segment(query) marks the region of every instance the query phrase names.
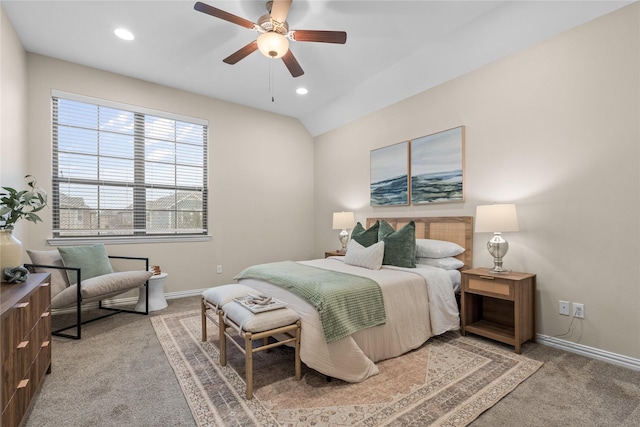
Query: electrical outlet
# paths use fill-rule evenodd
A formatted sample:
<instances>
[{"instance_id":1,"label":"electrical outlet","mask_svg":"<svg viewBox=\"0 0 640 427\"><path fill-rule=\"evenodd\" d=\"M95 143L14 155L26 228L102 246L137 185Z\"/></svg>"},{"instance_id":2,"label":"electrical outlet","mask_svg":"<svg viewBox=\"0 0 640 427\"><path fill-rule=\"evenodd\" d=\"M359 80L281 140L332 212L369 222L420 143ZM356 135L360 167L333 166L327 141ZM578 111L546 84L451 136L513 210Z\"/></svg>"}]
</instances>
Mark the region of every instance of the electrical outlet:
<instances>
[{"instance_id":1,"label":"electrical outlet","mask_svg":"<svg viewBox=\"0 0 640 427\"><path fill-rule=\"evenodd\" d=\"M570 304L568 301L559 300L559 314L569 316L570 314L569 308Z\"/></svg>"},{"instance_id":2,"label":"electrical outlet","mask_svg":"<svg viewBox=\"0 0 640 427\"><path fill-rule=\"evenodd\" d=\"M584 304L580 303L573 303L573 307L574 317L579 318L583 318L585 317L584 310Z\"/></svg>"},{"instance_id":3,"label":"electrical outlet","mask_svg":"<svg viewBox=\"0 0 640 427\"><path fill-rule=\"evenodd\" d=\"M217 273L220 274L222 273L222 265L217 265Z\"/></svg>"}]
</instances>

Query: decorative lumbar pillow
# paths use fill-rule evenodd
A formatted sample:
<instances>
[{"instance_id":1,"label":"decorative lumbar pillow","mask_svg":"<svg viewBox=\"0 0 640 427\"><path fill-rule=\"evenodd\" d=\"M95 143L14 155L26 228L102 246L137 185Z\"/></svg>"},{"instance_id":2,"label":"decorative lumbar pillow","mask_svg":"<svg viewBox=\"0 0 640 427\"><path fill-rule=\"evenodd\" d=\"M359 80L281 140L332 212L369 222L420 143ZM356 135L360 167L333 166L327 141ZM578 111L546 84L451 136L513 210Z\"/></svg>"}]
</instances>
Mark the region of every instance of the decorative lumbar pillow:
<instances>
[{"instance_id":1,"label":"decorative lumbar pillow","mask_svg":"<svg viewBox=\"0 0 640 427\"><path fill-rule=\"evenodd\" d=\"M353 229L351 235L351 239L356 241L364 247L368 247L378 242L378 236L380 223L377 220L376 223L368 229L365 230L361 223L359 221Z\"/></svg>"},{"instance_id":2,"label":"decorative lumbar pillow","mask_svg":"<svg viewBox=\"0 0 640 427\"><path fill-rule=\"evenodd\" d=\"M440 268L447 270L456 270L464 266L464 262L458 259L453 257L435 258L430 258L416 257L416 263L419 264L428 265Z\"/></svg>"},{"instance_id":3,"label":"decorative lumbar pillow","mask_svg":"<svg viewBox=\"0 0 640 427\"><path fill-rule=\"evenodd\" d=\"M391 265L400 267L415 268L416 249L415 222L411 221L400 229L396 231L385 221L381 221L379 229L379 240L385 243L383 265Z\"/></svg>"},{"instance_id":4,"label":"decorative lumbar pillow","mask_svg":"<svg viewBox=\"0 0 640 427\"><path fill-rule=\"evenodd\" d=\"M138 287L144 284L153 274L152 272L142 270L136 271L117 272L93 277L82 281L81 286L81 294L82 302L88 302L105 299ZM51 299L52 308L62 308L77 303L77 284L73 284Z\"/></svg>"},{"instance_id":5,"label":"decorative lumbar pillow","mask_svg":"<svg viewBox=\"0 0 640 427\"><path fill-rule=\"evenodd\" d=\"M58 250L65 267L81 268L81 281L94 277L102 275L109 274L114 272L103 244L95 244L97 245L59 247ZM70 285L77 283L77 275L75 271L68 271L67 273Z\"/></svg>"},{"instance_id":6,"label":"decorative lumbar pillow","mask_svg":"<svg viewBox=\"0 0 640 427\"><path fill-rule=\"evenodd\" d=\"M69 285L68 277L63 269L55 268L51 268L35 267L35 273L50 273L51 296L53 297L66 289ZM26 250L31 260L32 264L39 265L43 265L57 267L64 267L61 256L58 250L38 251Z\"/></svg>"},{"instance_id":7,"label":"decorative lumbar pillow","mask_svg":"<svg viewBox=\"0 0 640 427\"><path fill-rule=\"evenodd\" d=\"M384 254L384 242L380 241L368 247L364 247L355 240L350 240L345 257L345 263L351 265L362 267L374 270L379 270L382 265Z\"/></svg>"},{"instance_id":8,"label":"decorative lumbar pillow","mask_svg":"<svg viewBox=\"0 0 640 427\"><path fill-rule=\"evenodd\" d=\"M434 258L453 257L462 253L466 250L456 243L445 241L429 239L416 239L416 256L422 258Z\"/></svg>"}]
</instances>

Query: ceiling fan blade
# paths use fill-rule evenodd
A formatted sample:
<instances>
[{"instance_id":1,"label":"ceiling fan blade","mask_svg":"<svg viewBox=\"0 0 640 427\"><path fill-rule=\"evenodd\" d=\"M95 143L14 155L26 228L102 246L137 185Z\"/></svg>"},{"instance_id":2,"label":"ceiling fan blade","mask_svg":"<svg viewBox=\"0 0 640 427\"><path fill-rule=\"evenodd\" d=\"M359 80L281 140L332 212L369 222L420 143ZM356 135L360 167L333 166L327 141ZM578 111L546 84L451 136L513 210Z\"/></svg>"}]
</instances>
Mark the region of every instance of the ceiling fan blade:
<instances>
[{"instance_id":1,"label":"ceiling fan blade","mask_svg":"<svg viewBox=\"0 0 640 427\"><path fill-rule=\"evenodd\" d=\"M293 0L274 0L272 4L270 14L272 19L280 23L284 23L288 14L292 1Z\"/></svg>"},{"instance_id":2,"label":"ceiling fan blade","mask_svg":"<svg viewBox=\"0 0 640 427\"><path fill-rule=\"evenodd\" d=\"M314 30L292 30L292 36L294 40L304 42L317 42L330 43L345 44L347 37L347 33L343 31L336 31Z\"/></svg>"},{"instance_id":3,"label":"ceiling fan blade","mask_svg":"<svg viewBox=\"0 0 640 427\"><path fill-rule=\"evenodd\" d=\"M305 74L300 65L290 50L288 50L286 54L282 58L284 63L294 78Z\"/></svg>"},{"instance_id":4,"label":"ceiling fan blade","mask_svg":"<svg viewBox=\"0 0 640 427\"><path fill-rule=\"evenodd\" d=\"M226 58L222 61L231 65L235 64L244 58L258 49L257 41L254 40L248 44Z\"/></svg>"},{"instance_id":5,"label":"ceiling fan blade","mask_svg":"<svg viewBox=\"0 0 640 427\"><path fill-rule=\"evenodd\" d=\"M252 22L248 20L216 8L201 2L196 2L193 9L227 21L244 27L250 29L252 29L257 25Z\"/></svg>"}]
</instances>

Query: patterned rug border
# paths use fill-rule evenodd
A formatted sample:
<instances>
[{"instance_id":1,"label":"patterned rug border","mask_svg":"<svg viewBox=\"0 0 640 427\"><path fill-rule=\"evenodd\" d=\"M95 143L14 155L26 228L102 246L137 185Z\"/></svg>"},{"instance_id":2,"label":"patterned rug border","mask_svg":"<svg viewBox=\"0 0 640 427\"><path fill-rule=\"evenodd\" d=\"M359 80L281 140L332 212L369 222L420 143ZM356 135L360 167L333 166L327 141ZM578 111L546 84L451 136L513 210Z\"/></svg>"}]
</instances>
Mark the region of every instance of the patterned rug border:
<instances>
[{"instance_id":1,"label":"patterned rug border","mask_svg":"<svg viewBox=\"0 0 640 427\"><path fill-rule=\"evenodd\" d=\"M271 402L261 400L258 391L252 400L246 400L244 378L229 365L223 367L218 364L218 350L211 339L201 343L200 310L191 311L155 316L150 319L157 336L174 372L191 410L197 425L201 427L239 425L271 426L324 425L358 425L376 427L387 425L402 425L420 419L420 425L456 427L466 426L512 391L541 367L543 363L515 353L490 341L471 336L462 337L457 332L431 338L423 347L431 354L441 348L469 356L468 360L407 393L383 403L309 408L292 408L278 412ZM480 375L487 366L496 371L494 365L498 366L495 379L486 384L481 383L486 375ZM356 407L360 411L358 420L347 416L353 416L349 411ZM335 419L328 420L328 413L344 422L337 424ZM455 403L453 410L447 410L454 399L463 399ZM477 387L477 391L465 397L463 390L470 392ZM217 329L208 327L210 336ZM283 421L283 414L292 418Z\"/></svg>"}]
</instances>

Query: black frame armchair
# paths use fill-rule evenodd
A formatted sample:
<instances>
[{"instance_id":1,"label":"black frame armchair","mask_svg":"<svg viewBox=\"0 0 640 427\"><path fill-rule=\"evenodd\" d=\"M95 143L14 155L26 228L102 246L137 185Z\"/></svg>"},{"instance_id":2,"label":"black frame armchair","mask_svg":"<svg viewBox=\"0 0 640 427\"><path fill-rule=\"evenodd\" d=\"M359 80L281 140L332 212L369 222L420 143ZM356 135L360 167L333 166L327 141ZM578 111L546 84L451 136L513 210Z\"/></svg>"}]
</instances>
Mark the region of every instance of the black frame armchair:
<instances>
[{"instance_id":1,"label":"black frame armchair","mask_svg":"<svg viewBox=\"0 0 640 427\"><path fill-rule=\"evenodd\" d=\"M24 266L32 272L34 272L36 268L43 269L43 268L69 271L73 271L77 274L76 299L75 307L76 309L76 323L52 331L52 335L79 340L81 337L81 326L120 313L132 313L144 315L148 315L149 297L148 287L149 283L148 279L143 285L146 287L145 298L145 312L120 307L118 308L103 305L103 300L98 298L98 309L107 310L112 312L84 321L82 319L82 306L83 302L82 291L81 268L72 267L68 267L57 265L25 264ZM144 261L145 265L145 271L149 272L149 257L118 256L108 255L108 259L118 259L140 261ZM105 297L111 297L128 291L135 288L131 287L115 292L110 292L104 295ZM76 335L63 332L76 327Z\"/></svg>"}]
</instances>

